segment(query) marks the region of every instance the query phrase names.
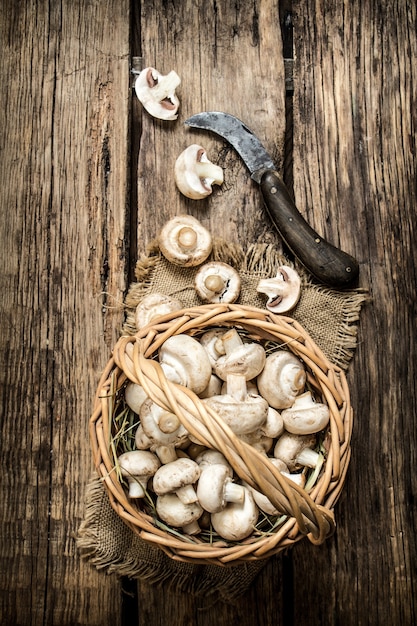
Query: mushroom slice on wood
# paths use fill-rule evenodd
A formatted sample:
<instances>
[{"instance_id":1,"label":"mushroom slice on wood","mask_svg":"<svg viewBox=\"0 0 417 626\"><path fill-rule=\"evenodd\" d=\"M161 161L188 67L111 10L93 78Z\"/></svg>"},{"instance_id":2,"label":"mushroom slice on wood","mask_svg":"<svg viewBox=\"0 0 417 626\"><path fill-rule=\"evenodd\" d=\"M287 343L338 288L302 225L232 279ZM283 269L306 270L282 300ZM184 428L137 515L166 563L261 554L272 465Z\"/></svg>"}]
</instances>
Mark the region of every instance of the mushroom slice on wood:
<instances>
[{"instance_id":1,"label":"mushroom slice on wood","mask_svg":"<svg viewBox=\"0 0 417 626\"><path fill-rule=\"evenodd\" d=\"M257 291L268 295L268 300L266 304L266 308L273 313L283 313L293 309L299 300L301 293L301 280L299 275L294 269L288 266L281 266L278 270L277 276L273 278L265 279L260 280L257 287Z\"/></svg>"},{"instance_id":2,"label":"mushroom slice on wood","mask_svg":"<svg viewBox=\"0 0 417 626\"><path fill-rule=\"evenodd\" d=\"M176 120L178 116L179 100L175 94L175 90L179 85L181 80L174 70L163 76L157 69L148 67L141 71L135 82L135 91L138 98L148 113L156 118L164 120Z\"/></svg>"},{"instance_id":3,"label":"mushroom slice on wood","mask_svg":"<svg viewBox=\"0 0 417 626\"><path fill-rule=\"evenodd\" d=\"M198 271L195 277L194 286L198 295L204 302L215 303L234 303L240 294L241 280L239 275L234 268L226 263L213 261L205 264Z\"/></svg>"},{"instance_id":4,"label":"mushroom slice on wood","mask_svg":"<svg viewBox=\"0 0 417 626\"><path fill-rule=\"evenodd\" d=\"M179 215L166 222L159 234L158 241L160 250L166 259L176 265L187 267L199 265L205 261L211 252L212 248L212 238L210 233L197 219L190 215Z\"/></svg>"},{"instance_id":5,"label":"mushroom slice on wood","mask_svg":"<svg viewBox=\"0 0 417 626\"><path fill-rule=\"evenodd\" d=\"M208 159L206 150L201 146L196 144L192 144L181 153L176 161L174 171L176 184L181 193L187 197L193 199L201 199L206 197L212 193L212 184L222 185L224 178L222 168L214 164Z\"/></svg>"}]
</instances>

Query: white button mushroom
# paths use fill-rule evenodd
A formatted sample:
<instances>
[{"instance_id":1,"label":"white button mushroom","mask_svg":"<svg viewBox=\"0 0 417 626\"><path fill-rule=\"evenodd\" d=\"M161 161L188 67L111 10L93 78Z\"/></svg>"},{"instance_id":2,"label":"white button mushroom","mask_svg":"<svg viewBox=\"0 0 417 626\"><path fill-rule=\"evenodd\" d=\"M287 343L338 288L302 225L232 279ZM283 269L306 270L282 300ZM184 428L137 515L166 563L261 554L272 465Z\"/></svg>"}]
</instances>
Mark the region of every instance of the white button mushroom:
<instances>
[{"instance_id":1,"label":"white button mushroom","mask_svg":"<svg viewBox=\"0 0 417 626\"><path fill-rule=\"evenodd\" d=\"M206 351L197 339L185 334L178 334L170 337L162 344L159 350L159 361L166 377L171 381L187 387L197 394L201 393L208 385L212 372L211 365Z\"/></svg>"},{"instance_id":2,"label":"white button mushroom","mask_svg":"<svg viewBox=\"0 0 417 626\"><path fill-rule=\"evenodd\" d=\"M184 306L179 300L163 294L157 293L152 293L144 296L135 309L135 324L138 331L157 317L169 313L181 310Z\"/></svg>"},{"instance_id":3,"label":"white button mushroom","mask_svg":"<svg viewBox=\"0 0 417 626\"><path fill-rule=\"evenodd\" d=\"M129 382L126 387L124 396L126 404L137 414L139 415L141 407L144 401L148 399L148 397L145 391L141 385L131 382Z\"/></svg>"},{"instance_id":4,"label":"white button mushroom","mask_svg":"<svg viewBox=\"0 0 417 626\"><path fill-rule=\"evenodd\" d=\"M203 467L197 486L197 497L200 504L207 512L214 513L220 511L226 506L228 502L242 503L245 496L245 491L242 485L238 485L232 481L233 472L230 468L223 464L214 464Z\"/></svg>"},{"instance_id":5,"label":"white button mushroom","mask_svg":"<svg viewBox=\"0 0 417 626\"><path fill-rule=\"evenodd\" d=\"M202 334L200 338L200 344L204 347L207 352L210 361L213 367L217 361L219 357L225 355L225 348L222 339L223 335L227 332L223 329L212 329Z\"/></svg>"},{"instance_id":6,"label":"white button mushroom","mask_svg":"<svg viewBox=\"0 0 417 626\"><path fill-rule=\"evenodd\" d=\"M268 409L268 403L261 396L247 393L245 376L240 374L229 374L227 377L227 393L205 399L204 402L214 410L231 429L235 434L240 435L251 433L259 429L266 420Z\"/></svg>"},{"instance_id":7,"label":"white button mushroom","mask_svg":"<svg viewBox=\"0 0 417 626\"><path fill-rule=\"evenodd\" d=\"M278 440L274 449L274 457L280 459L286 464L290 471L296 470L303 466L314 468L321 459L321 455L312 449L316 444L316 440L315 435L298 435L290 433L284 433Z\"/></svg>"},{"instance_id":8,"label":"white button mushroom","mask_svg":"<svg viewBox=\"0 0 417 626\"><path fill-rule=\"evenodd\" d=\"M263 370L257 378L257 382L260 394L268 401L269 405L276 409L282 409L290 407L293 403L295 399L304 389L306 378L306 374L304 366L300 360L291 352L284 350L280 350L268 355Z\"/></svg>"},{"instance_id":9,"label":"white button mushroom","mask_svg":"<svg viewBox=\"0 0 417 626\"><path fill-rule=\"evenodd\" d=\"M230 465L225 457L220 451L212 449L205 449L197 455L195 460L199 464L201 471L212 465L217 465L221 464L232 470Z\"/></svg>"},{"instance_id":10,"label":"white button mushroom","mask_svg":"<svg viewBox=\"0 0 417 626\"><path fill-rule=\"evenodd\" d=\"M148 113L156 118L164 120L176 120L178 116L179 100L174 92L181 82L180 78L175 71L171 71L167 75L163 75L153 67L148 67L140 72L135 82L135 91L138 98Z\"/></svg>"},{"instance_id":11,"label":"white button mushroom","mask_svg":"<svg viewBox=\"0 0 417 626\"><path fill-rule=\"evenodd\" d=\"M294 403L290 408L283 410L281 415L286 429L288 432L296 434L310 434L319 432L326 427L329 422L330 416L330 412L328 406L322 403L315 402L310 391L306 392L296 397Z\"/></svg>"},{"instance_id":12,"label":"white button mushroom","mask_svg":"<svg viewBox=\"0 0 417 626\"><path fill-rule=\"evenodd\" d=\"M211 515L211 520L213 527L218 535L227 540L234 541L239 541L246 538L253 533L259 512L252 495L245 487L245 494L243 503L229 503L225 508L218 512Z\"/></svg>"},{"instance_id":13,"label":"white button mushroom","mask_svg":"<svg viewBox=\"0 0 417 626\"><path fill-rule=\"evenodd\" d=\"M256 504L260 509L269 515L280 515L281 513L264 494L258 491L245 483L245 486L249 489L252 494ZM303 474L293 474L289 473L288 469L284 462L276 458L270 458L269 460L280 472L280 473L300 486L304 486L305 478Z\"/></svg>"},{"instance_id":14,"label":"white button mushroom","mask_svg":"<svg viewBox=\"0 0 417 626\"><path fill-rule=\"evenodd\" d=\"M176 460L166 464L159 468L156 472L153 479L153 490L158 495L163 495L169 493L175 493L184 504L189 504L198 501L196 491L193 485L199 480L201 471L198 464L190 458L179 458Z\"/></svg>"},{"instance_id":15,"label":"white button mushroom","mask_svg":"<svg viewBox=\"0 0 417 626\"><path fill-rule=\"evenodd\" d=\"M210 254L212 249L212 238L210 233L197 219L190 215L179 215L166 222L160 232L158 239L159 247L161 252L167 260L176 265L187 267L197 266L204 262Z\"/></svg>"},{"instance_id":16,"label":"white button mushroom","mask_svg":"<svg viewBox=\"0 0 417 626\"><path fill-rule=\"evenodd\" d=\"M213 261L205 264L199 269L195 276L194 285L197 294L203 302L214 303L234 303L239 297L241 286L241 280L239 274L233 267L226 263Z\"/></svg>"},{"instance_id":17,"label":"white button mushroom","mask_svg":"<svg viewBox=\"0 0 417 626\"><path fill-rule=\"evenodd\" d=\"M174 171L175 181L178 188L182 194L191 199L201 199L206 197L212 193L212 184L222 185L224 178L222 168L214 164L208 159L206 150L201 146L196 144L192 144L185 149L178 157L175 163Z\"/></svg>"},{"instance_id":18,"label":"white button mushroom","mask_svg":"<svg viewBox=\"0 0 417 626\"><path fill-rule=\"evenodd\" d=\"M210 378L209 382L205 389L200 393L198 394L200 398L204 399L205 398L211 397L216 395L220 395L222 392L222 386L224 383L213 373Z\"/></svg>"},{"instance_id":19,"label":"white button mushroom","mask_svg":"<svg viewBox=\"0 0 417 626\"><path fill-rule=\"evenodd\" d=\"M277 276L273 278L265 279L260 280L257 287L257 291L268 295L268 300L266 304L266 308L273 313L281 314L290 310L298 303L301 293L301 279L297 272L292 268L288 266L280 266L278 270Z\"/></svg>"},{"instance_id":20,"label":"white button mushroom","mask_svg":"<svg viewBox=\"0 0 417 626\"><path fill-rule=\"evenodd\" d=\"M145 492L149 478L153 476L160 466L160 462L156 455L149 451L143 450L133 450L121 454L118 458L118 462L122 475L127 479L129 487L129 498L144 498Z\"/></svg>"},{"instance_id":21,"label":"white button mushroom","mask_svg":"<svg viewBox=\"0 0 417 626\"><path fill-rule=\"evenodd\" d=\"M151 443L150 450L156 454L163 464L173 461L177 459L176 447L185 442L188 438L188 433L175 414L168 412L148 398L143 404L140 411L140 421L144 433Z\"/></svg>"},{"instance_id":22,"label":"white button mushroom","mask_svg":"<svg viewBox=\"0 0 417 626\"><path fill-rule=\"evenodd\" d=\"M176 494L171 493L156 497L156 510L159 517L165 522L171 526L181 528L185 534L192 535L197 534L201 531L198 522L203 513L203 509L198 502L187 504L182 503Z\"/></svg>"},{"instance_id":23,"label":"white button mushroom","mask_svg":"<svg viewBox=\"0 0 417 626\"><path fill-rule=\"evenodd\" d=\"M222 339L226 354L218 359L214 366L214 370L217 376L226 381L229 373L239 374L243 374L248 381L258 376L264 367L266 359L266 354L264 349L261 345L254 342L244 343L239 334L235 328L232 328L222 336Z\"/></svg>"}]
</instances>

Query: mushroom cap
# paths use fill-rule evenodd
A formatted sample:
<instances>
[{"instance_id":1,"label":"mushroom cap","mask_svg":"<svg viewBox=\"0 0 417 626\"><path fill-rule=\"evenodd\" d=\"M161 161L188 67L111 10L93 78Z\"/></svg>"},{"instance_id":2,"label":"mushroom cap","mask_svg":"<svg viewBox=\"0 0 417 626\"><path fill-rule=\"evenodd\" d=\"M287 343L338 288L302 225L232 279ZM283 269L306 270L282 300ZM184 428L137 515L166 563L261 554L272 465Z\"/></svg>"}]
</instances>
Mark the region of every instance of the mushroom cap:
<instances>
[{"instance_id":1,"label":"mushroom cap","mask_svg":"<svg viewBox=\"0 0 417 626\"><path fill-rule=\"evenodd\" d=\"M124 396L126 404L137 414L139 415L141 406L146 399L148 399L148 396L142 386L133 382L129 382L126 387Z\"/></svg>"},{"instance_id":2,"label":"mushroom cap","mask_svg":"<svg viewBox=\"0 0 417 626\"><path fill-rule=\"evenodd\" d=\"M129 485L129 497L143 497L147 481L152 476L153 476L160 466L160 462L156 455L149 451L145 450L133 450L121 454L118 458L118 462L122 475L128 479Z\"/></svg>"},{"instance_id":3,"label":"mushroom cap","mask_svg":"<svg viewBox=\"0 0 417 626\"><path fill-rule=\"evenodd\" d=\"M244 487L245 491L245 495L243 503L230 503L222 510L211 515L211 520L213 527L218 534L226 540L235 541L239 541L251 535L258 518L258 510L253 497L250 491Z\"/></svg>"},{"instance_id":4,"label":"mushroom cap","mask_svg":"<svg viewBox=\"0 0 417 626\"><path fill-rule=\"evenodd\" d=\"M212 374L210 378L209 382L205 389L200 393L198 394L201 399L206 398L221 394L221 390L223 383L215 374Z\"/></svg>"},{"instance_id":5,"label":"mushroom cap","mask_svg":"<svg viewBox=\"0 0 417 626\"><path fill-rule=\"evenodd\" d=\"M208 354L210 361L213 367L220 356L224 356L225 352L224 345L222 341L222 336L227 332L223 329L218 328L216 329L212 329L203 333L199 339L200 344L205 348Z\"/></svg>"},{"instance_id":6,"label":"mushroom cap","mask_svg":"<svg viewBox=\"0 0 417 626\"><path fill-rule=\"evenodd\" d=\"M266 308L273 313L280 314L288 311L295 307L300 298L301 292L301 280L299 274L292 268L288 266L280 266L278 270L276 277L267 279L260 280L257 286L257 291L268 295L268 300L266 304Z\"/></svg>"},{"instance_id":7,"label":"mushroom cap","mask_svg":"<svg viewBox=\"0 0 417 626\"><path fill-rule=\"evenodd\" d=\"M187 432L183 425L180 423L177 429L166 432L162 431L159 426L160 419L172 414L163 409L149 398L142 405L140 411L140 420L143 431L152 444L167 445L174 444L178 444L187 439Z\"/></svg>"},{"instance_id":8,"label":"mushroom cap","mask_svg":"<svg viewBox=\"0 0 417 626\"><path fill-rule=\"evenodd\" d=\"M212 249L212 238L210 233L197 219L190 215L179 215L166 222L162 228L159 235L158 240L159 247L161 252L167 260L176 265L187 267L199 265L205 261L210 254Z\"/></svg>"},{"instance_id":9,"label":"mushroom cap","mask_svg":"<svg viewBox=\"0 0 417 626\"><path fill-rule=\"evenodd\" d=\"M257 377L257 383L260 393L268 402L270 406L276 409L282 409L290 407L293 403L295 399L304 389L306 378L306 372L303 363L292 353L286 350L279 350L267 356L263 370Z\"/></svg>"},{"instance_id":10,"label":"mushroom cap","mask_svg":"<svg viewBox=\"0 0 417 626\"><path fill-rule=\"evenodd\" d=\"M277 441L274 450L274 457L282 460L286 464L290 471L297 469L302 466L297 459L304 449L312 449L316 444L316 438L314 434L304 435L298 435L285 432Z\"/></svg>"},{"instance_id":11,"label":"mushroom cap","mask_svg":"<svg viewBox=\"0 0 417 626\"><path fill-rule=\"evenodd\" d=\"M153 489L157 495L161 495L174 492L187 485L194 484L199 479L201 471L199 465L191 459L184 457L161 466L154 475L153 482Z\"/></svg>"},{"instance_id":12,"label":"mushroom cap","mask_svg":"<svg viewBox=\"0 0 417 626\"><path fill-rule=\"evenodd\" d=\"M135 324L138 331L157 317L163 315L183 309L183 305L179 300L160 293L152 293L144 296L137 306L135 312Z\"/></svg>"},{"instance_id":13,"label":"mushroom cap","mask_svg":"<svg viewBox=\"0 0 417 626\"><path fill-rule=\"evenodd\" d=\"M245 376L246 380L250 380L258 376L263 369L266 361L266 354L264 348L259 344L253 342L249 343L243 343L229 354L224 355L218 359L214 366L214 370L217 376L226 381L229 373L237 374L241 374Z\"/></svg>"},{"instance_id":14,"label":"mushroom cap","mask_svg":"<svg viewBox=\"0 0 417 626\"><path fill-rule=\"evenodd\" d=\"M175 163L174 172L175 181L176 185L182 194L189 198L197 200L205 198L212 193L212 184L222 185L224 178L222 168L212 163L208 158L205 148L197 144L192 144L185 149L178 157Z\"/></svg>"},{"instance_id":15,"label":"mushroom cap","mask_svg":"<svg viewBox=\"0 0 417 626\"><path fill-rule=\"evenodd\" d=\"M213 261L207 263L200 267L195 276L194 283L195 289L199 297L203 302L216 303L234 303L239 297L241 286L241 280L239 274L233 267L226 263L218 261Z\"/></svg>"},{"instance_id":16,"label":"mushroom cap","mask_svg":"<svg viewBox=\"0 0 417 626\"><path fill-rule=\"evenodd\" d=\"M163 76L159 71L152 67L147 67L140 72L135 82L135 91L138 98L148 113L156 118L164 120L176 120L178 116L179 100L174 92L181 82L181 80L174 70Z\"/></svg>"},{"instance_id":17,"label":"mushroom cap","mask_svg":"<svg viewBox=\"0 0 417 626\"><path fill-rule=\"evenodd\" d=\"M231 467L228 462L226 458L220 451L212 449L205 449L197 455L196 460L200 467L201 471L207 468L208 466L221 464L227 467L229 472L229 475L232 476L233 472Z\"/></svg>"},{"instance_id":18,"label":"mushroom cap","mask_svg":"<svg viewBox=\"0 0 417 626\"><path fill-rule=\"evenodd\" d=\"M171 381L182 385L192 390L197 394L202 392L207 386L210 380L212 373L212 369L210 361L206 351L198 340L186 334L180 334L169 337L162 345L159 350L159 361L166 377Z\"/></svg>"},{"instance_id":19,"label":"mushroom cap","mask_svg":"<svg viewBox=\"0 0 417 626\"><path fill-rule=\"evenodd\" d=\"M310 391L307 391L302 394L297 396L293 404L290 408L283 410L281 416L283 420L286 430L291 433L298 434L310 434L319 432L328 425L330 417L329 407L322 403L315 402Z\"/></svg>"},{"instance_id":20,"label":"mushroom cap","mask_svg":"<svg viewBox=\"0 0 417 626\"><path fill-rule=\"evenodd\" d=\"M228 467L223 464L214 464L206 467L202 472L197 485L197 496L200 504L207 512L214 513L223 509L226 505L228 501L242 501L245 495L242 486L232 482L231 473Z\"/></svg>"},{"instance_id":21,"label":"mushroom cap","mask_svg":"<svg viewBox=\"0 0 417 626\"><path fill-rule=\"evenodd\" d=\"M156 501L156 510L159 517L168 524L177 527L184 527L198 520L201 516L203 512L203 508L197 502L185 504L180 500L176 494L171 493L170 493L159 496Z\"/></svg>"},{"instance_id":22,"label":"mushroom cap","mask_svg":"<svg viewBox=\"0 0 417 626\"><path fill-rule=\"evenodd\" d=\"M243 402L228 394L225 394L205 399L204 402L218 413L221 418L231 429L236 434L241 435L250 433L260 428L267 418L268 404L266 400L260 396L248 394Z\"/></svg>"},{"instance_id":23,"label":"mushroom cap","mask_svg":"<svg viewBox=\"0 0 417 626\"><path fill-rule=\"evenodd\" d=\"M261 428L261 432L266 436L274 439L278 437L283 434L284 428L284 422L281 414L275 409L269 406L268 409L267 418L265 422Z\"/></svg>"}]
</instances>

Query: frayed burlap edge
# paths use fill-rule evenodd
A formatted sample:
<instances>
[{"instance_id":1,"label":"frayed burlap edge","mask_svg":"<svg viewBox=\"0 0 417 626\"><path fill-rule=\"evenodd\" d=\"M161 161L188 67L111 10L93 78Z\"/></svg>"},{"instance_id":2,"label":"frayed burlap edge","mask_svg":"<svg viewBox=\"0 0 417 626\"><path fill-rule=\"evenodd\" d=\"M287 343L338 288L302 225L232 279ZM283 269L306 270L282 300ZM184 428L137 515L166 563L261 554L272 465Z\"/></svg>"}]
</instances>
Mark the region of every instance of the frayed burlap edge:
<instances>
[{"instance_id":1,"label":"frayed burlap edge","mask_svg":"<svg viewBox=\"0 0 417 626\"><path fill-rule=\"evenodd\" d=\"M256 561L237 566L217 566L203 565L174 561L157 547L146 542L130 530L112 508L100 478L95 474L90 480L86 489L86 502L85 517L78 530L76 544L82 558L89 561L97 570L103 570L108 574L140 580L148 584L163 587L165 591L189 593L197 597L209 597L233 604L250 586L267 561ZM109 542L109 531L111 531L111 539Z\"/></svg>"}]
</instances>

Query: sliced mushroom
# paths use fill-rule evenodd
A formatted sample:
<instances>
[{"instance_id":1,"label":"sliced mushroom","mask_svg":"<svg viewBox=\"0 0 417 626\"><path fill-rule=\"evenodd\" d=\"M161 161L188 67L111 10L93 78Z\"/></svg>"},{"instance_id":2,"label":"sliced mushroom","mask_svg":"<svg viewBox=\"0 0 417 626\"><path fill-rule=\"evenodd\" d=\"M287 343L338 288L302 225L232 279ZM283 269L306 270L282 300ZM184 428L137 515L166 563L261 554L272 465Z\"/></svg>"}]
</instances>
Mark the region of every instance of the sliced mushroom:
<instances>
[{"instance_id":1,"label":"sliced mushroom","mask_svg":"<svg viewBox=\"0 0 417 626\"><path fill-rule=\"evenodd\" d=\"M208 230L195 218L189 215L179 215L168 221L163 227L159 234L158 241L160 250L167 260L176 265L187 267L199 265L205 261L211 253L212 247L212 237Z\"/></svg>"},{"instance_id":2,"label":"sliced mushroom","mask_svg":"<svg viewBox=\"0 0 417 626\"><path fill-rule=\"evenodd\" d=\"M194 283L195 289L198 295L203 302L214 303L234 303L240 294L241 282L240 276L236 270L228 264L223 262L209 262L200 267L195 277Z\"/></svg>"},{"instance_id":3,"label":"sliced mushroom","mask_svg":"<svg viewBox=\"0 0 417 626\"><path fill-rule=\"evenodd\" d=\"M295 307L299 300L301 293L301 279L297 272L292 268L288 266L280 266L278 270L277 276L273 278L265 279L260 280L257 287L257 291L268 295L268 300L265 307L270 311L278 314L286 312Z\"/></svg>"},{"instance_id":4,"label":"sliced mushroom","mask_svg":"<svg viewBox=\"0 0 417 626\"><path fill-rule=\"evenodd\" d=\"M183 195L192 199L201 199L206 197L212 193L212 184L222 185L224 179L222 168L214 164L208 159L206 151L201 145L193 144L189 146L180 154L175 163L174 172L176 185Z\"/></svg>"},{"instance_id":5,"label":"sliced mushroom","mask_svg":"<svg viewBox=\"0 0 417 626\"><path fill-rule=\"evenodd\" d=\"M179 100L175 92L181 81L179 77L175 71L171 71L167 75L163 75L153 67L148 67L141 71L135 82L135 91L138 98L148 113L156 118L164 120L176 120L178 116Z\"/></svg>"},{"instance_id":6,"label":"sliced mushroom","mask_svg":"<svg viewBox=\"0 0 417 626\"><path fill-rule=\"evenodd\" d=\"M158 293L152 293L144 296L137 306L135 312L135 324L138 331L145 326L158 316L180 310L183 308L183 304L178 300L164 294Z\"/></svg>"}]
</instances>

